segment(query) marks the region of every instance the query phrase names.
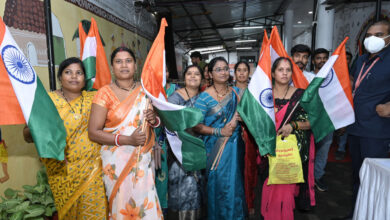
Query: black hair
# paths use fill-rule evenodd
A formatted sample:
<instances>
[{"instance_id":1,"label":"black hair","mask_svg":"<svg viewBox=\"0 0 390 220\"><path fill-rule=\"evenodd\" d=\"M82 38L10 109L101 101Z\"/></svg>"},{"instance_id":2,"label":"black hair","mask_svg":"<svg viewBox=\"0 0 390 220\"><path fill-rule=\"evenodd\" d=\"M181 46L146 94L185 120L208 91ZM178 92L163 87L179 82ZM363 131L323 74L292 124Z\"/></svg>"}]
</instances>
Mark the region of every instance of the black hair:
<instances>
[{"instance_id":1,"label":"black hair","mask_svg":"<svg viewBox=\"0 0 390 220\"><path fill-rule=\"evenodd\" d=\"M134 62L136 62L136 58L133 51L126 47L124 47L122 46L117 48L112 52L111 57L111 65L113 65L113 61L117 53L120 52L124 51L127 52L131 55L134 60Z\"/></svg>"},{"instance_id":2,"label":"black hair","mask_svg":"<svg viewBox=\"0 0 390 220\"><path fill-rule=\"evenodd\" d=\"M299 44L295 45L295 46L291 48L291 56L295 56L293 55L298 52L299 53L306 53L304 52L308 53L308 57L312 56L311 55L311 49L307 46L302 44Z\"/></svg>"},{"instance_id":3,"label":"black hair","mask_svg":"<svg viewBox=\"0 0 390 220\"><path fill-rule=\"evenodd\" d=\"M69 65L77 63L78 64L79 64L82 70L84 76L84 80L86 77L85 68L82 61L79 58L75 57L70 57L61 62L58 69L57 76L57 77L59 81L61 77L63 72Z\"/></svg>"},{"instance_id":4,"label":"black hair","mask_svg":"<svg viewBox=\"0 0 390 220\"><path fill-rule=\"evenodd\" d=\"M329 56L329 51L323 48L319 48L315 50L313 54L313 58L315 58L316 55L324 53L327 54L328 58Z\"/></svg>"},{"instance_id":5,"label":"black hair","mask_svg":"<svg viewBox=\"0 0 390 220\"><path fill-rule=\"evenodd\" d=\"M228 64L227 60L223 57L216 57L214 58L209 62L208 67L208 72L212 72L214 67L218 61L220 61L225 62L228 66ZM228 82L230 83L232 80L232 78L230 77L229 78ZM210 82L212 84L213 84L213 80L211 77ZM229 73L229 77L230 75Z\"/></svg>"},{"instance_id":6,"label":"black hair","mask_svg":"<svg viewBox=\"0 0 390 220\"><path fill-rule=\"evenodd\" d=\"M351 54L348 50L346 53L346 55L351 57L352 58L353 57L352 52Z\"/></svg>"},{"instance_id":7,"label":"black hair","mask_svg":"<svg viewBox=\"0 0 390 220\"><path fill-rule=\"evenodd\" d=\"M202 57L200 52L196 51L195 51L193 52L192 52L190 56L191 58L195 57L200 58L201 61L202 59Z\"/></svg>"},{"instance_id":8,"label":"black hair","mask_svg":"<svg viewBox=\"0 0 390 220\"><path fill-rule=\"evenodd\" d=\"M190 68L196 67L199 71L201 75L202 80L204 77L202 69L197 65L190 65L186 67L183 73L184 77L185 76Z\"/></svg>"},{"instance_id":9,"label":"black hair","mask_svg":"<svg viewBox=\"0 0 390 220\"><path fill-rule=\"evenodd\" d=\"M198 69L201 75L201 80L205 78L204 77L202 69L197 65L190 65L186 67L183 73L184 77L185 78L185 76L187 73L189 69L194 67ZM202 86L202 82L199 86L198 90L200 91ZM185 85L185 79L184 80L184 87Z\"/></svg>"},{"instance_id":10,"label":"black hair","mask_svg":"<svg viewBox=\"0 0 390 220\"><path fill-rule=\"evenodd\" d=\"M285 60L286 62L287 60L290 65L292 71L293 67L292 63L290 59L286 57L280 57L276 59L273 64L271 70L272 73L275 73L276 68L278 67L280 62L284 60Z\"/></svg>"},{"instance_id":11,"label":"black hair","mask_svg":"<svg viewBox=\"0 0 390 220\"><path fill-rule=\"evenodd\" d=\"M378 21L377 21L373 23L369 26L369 28L376 25L383 25L387 26L387 30L389 35L390 33L390 22L387 20L380 20Z\"/></svg>"},{"instance_id":12,"label":"black hair","mask_svg":"<svg viewBox=\"0 0 390 220\"><path fill-rule=\"evenodd\" d=\"M212 72L214 67L218 61L222 61L226 63L227 65L228 63L225 58L221 57L216 57L212 59L208 65L208 71L211 72Z\"/></svg>"},{"instance_id":13,"label":"black hair","mask_svg":"<svg viewBox=\"0 0 390 220\"><path fill-rule=\"evenodd\" d=\"M249 74L250 68L249 64L245 61L239 61L239 62L235 64L234 69L234 73L236 73L237 69L240 64L245 64L248 70L248 76Z\"/></svg>"}]
</instances>

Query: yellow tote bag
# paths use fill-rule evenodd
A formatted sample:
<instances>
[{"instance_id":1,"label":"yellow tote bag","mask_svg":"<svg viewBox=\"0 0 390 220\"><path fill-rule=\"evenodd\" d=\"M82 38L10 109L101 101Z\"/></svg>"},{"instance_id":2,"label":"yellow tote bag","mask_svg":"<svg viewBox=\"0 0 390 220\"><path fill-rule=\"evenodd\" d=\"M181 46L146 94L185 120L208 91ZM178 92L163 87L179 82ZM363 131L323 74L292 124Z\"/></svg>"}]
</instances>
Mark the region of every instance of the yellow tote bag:
<instances>
[{"instance_id":1,"label":"yellow tote bag","mask_svg":"<svg viewBox=\"0 0 390 220\"><path fill-rule=\"evenodd\" d=\"M302 165L300 156L298 148L296 136L294 134L290 134L289 136L284 138L284 140L281 139L281 136L277 136L276 145L276 156L269 156L269 176L268 185L275 184L285 184L304 183Z\"/></svg>"}]
</instances>

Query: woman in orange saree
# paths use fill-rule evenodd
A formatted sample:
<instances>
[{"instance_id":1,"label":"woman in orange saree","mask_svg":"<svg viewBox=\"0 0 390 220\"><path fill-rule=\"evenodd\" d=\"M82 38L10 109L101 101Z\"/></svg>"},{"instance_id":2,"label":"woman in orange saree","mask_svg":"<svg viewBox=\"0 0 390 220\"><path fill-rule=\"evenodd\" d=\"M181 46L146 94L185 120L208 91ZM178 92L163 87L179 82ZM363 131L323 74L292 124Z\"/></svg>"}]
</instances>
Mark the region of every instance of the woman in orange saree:
<instances>
[{"instance_id":1,"label":"woman in orange saree","mask_svg":"<svg viewBox=\"0 0 390 220\"><path fill-rule=\"evenodd\" d=\"M161 219L163 218L155 186L154 175L154 167L152 159L152 152L155 139L153 128L159 126L159 120L153 111L149 106L145 94L142 90L141 85L133 80L134 74L136 70L135 57L132 51L124 47L120 47L115 50L111 56L111 61L112 67L116 80L112 83L101 88L97 93L94 99L91 112L91 119L89 125L89 135L91 139L102 144L101 153L103 164L103 180L106 188L106 192L109 202L109 217L116 220L127 219Z\"/></svg>"}]
</instances>

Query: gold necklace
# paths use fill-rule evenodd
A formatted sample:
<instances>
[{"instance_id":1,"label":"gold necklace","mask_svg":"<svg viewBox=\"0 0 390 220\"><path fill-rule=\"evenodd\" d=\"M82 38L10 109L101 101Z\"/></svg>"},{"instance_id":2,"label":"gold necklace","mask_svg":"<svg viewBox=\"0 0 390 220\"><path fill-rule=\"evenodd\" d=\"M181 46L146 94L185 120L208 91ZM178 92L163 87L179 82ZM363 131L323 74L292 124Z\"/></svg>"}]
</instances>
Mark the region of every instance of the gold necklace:
<instances>
[{"instance_id":1,"label":"gold necklace","mask_svg":"<svg viewBox=\"0 0 390 220\"><path fill-rule=\"evenodd\" d=\"M68 100L64 94L64 92L62 88L61 87L61 92L63 97L67 103L70 108L71 108L71 112L74 114L74 118L75 120L79 120L81 118L82 114L83 105L84 97L81 92L82 101L81 99L81 105L80 112L78 115L70 104Z\"/></svg>"},{"instance_id":2,"label":"gold necklace","mask_svg":"<svg viewBox=\"0 0 390 220\"><path fill-rule=\"evenodd\" d=\"M217 94L217 95L219 102L221 98L222 98L228 93L229 87L227 84L225 92L224 94L219 94L219 93L214 84L213 83L213 87L215 91Z\"/></svg>"}]
</instances>

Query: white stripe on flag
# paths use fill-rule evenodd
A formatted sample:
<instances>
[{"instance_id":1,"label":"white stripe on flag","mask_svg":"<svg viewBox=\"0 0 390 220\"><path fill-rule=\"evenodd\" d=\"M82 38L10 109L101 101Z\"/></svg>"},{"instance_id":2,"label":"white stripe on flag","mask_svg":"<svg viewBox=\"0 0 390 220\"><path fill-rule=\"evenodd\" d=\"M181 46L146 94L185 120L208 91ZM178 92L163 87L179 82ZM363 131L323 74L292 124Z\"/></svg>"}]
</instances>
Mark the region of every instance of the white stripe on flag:
<instances>
[{"instance_id":1,"label":"white stripe on flag","mask_svg":"<svg viewBox=\"0 0 390 220\"><path fill-rule=\"evenodd\" d=\"M273 99L272 102L272 108L270 103L270 107L264 107L264 106L260 101L260 94L266 89L270 89L272 96L272 89L271 82L266 73L262 70L260 66L257 66L255 72L252 76L252 77L251 81L248 86L248 89L254 97L258 103L262 107L272 120L275 124L275 115L273 107Z\"/></svg>"},{"instance_id":2,"label":"white stripe on flag","mask_svg":"<svg viewBox=\"0 0 390 220\"><path fill-rule=\"evenodd\" d=\"M177 132L172 132L165 128L166 135L173 153L180 163L182 164L183 159L182 152L182 142L179 138Z\"/></svg>"},{"instance_id":3,"label":"white stripe on flag","mask_svg":"<svg viewBox=\"0 0 390 220\"><path fill-rule=\"evenodd\" d=\"M22 110L24 116L27 123L29 122L32 106L34 101L35 93L37 85L37 76L34 70L12 37L7 27L5 27L5 32L2 44L0 46L1 55L4 62L6 68L15 78L8 73L11 82L17 98ZM4 49L7 45L8 47ZM16 78L20 80L14 79ZM22 81L26 83L20 82Z\"/></svg>"},{"instance_id":4,"label":"white stripe on flag","mask_svg":"<svg viewBox=\"0 0 390 220\"><path fill-rule=\"evenodd\" d=\"M326 78L319 89L319 94L324 107L328 114L335 128L338 129L345 126L346 124L350 124L354 122L354 114L350 114L354 111L341 85L336 73L334 69L332 68L338 57L338 55L334 55L329 58L328 65L323 67L325 71L319 72L318 77ZM343 105L343 108L339 107ZM325 70L330 69L327 71Z\"/></svg>"},{"instance_id":5,"label":"white stripe on flag","mask_svg":"<svg viewBox=\"0 0 390 220\"><path fill-rule=\"evenodd\" d=\"M84 44L82 60L84 60L88 58L89 57L96 57L97 48L96 37L87 37Z\"/></svg>"}]
</instances>

